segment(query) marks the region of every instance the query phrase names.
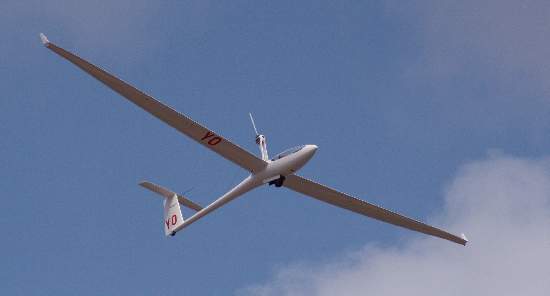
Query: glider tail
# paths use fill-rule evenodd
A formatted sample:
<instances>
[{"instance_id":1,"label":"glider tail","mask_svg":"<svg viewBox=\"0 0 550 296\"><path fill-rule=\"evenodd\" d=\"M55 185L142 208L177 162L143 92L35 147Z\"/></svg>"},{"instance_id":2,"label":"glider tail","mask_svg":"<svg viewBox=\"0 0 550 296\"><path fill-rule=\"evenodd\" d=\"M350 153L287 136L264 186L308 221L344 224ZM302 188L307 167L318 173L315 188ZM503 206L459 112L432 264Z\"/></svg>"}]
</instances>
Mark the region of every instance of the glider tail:
<instances>
[{"instance_id":1,"label":"glider tail","mask_svg":"<svg viewBox=\"0 0 550 296\"><path fill-rule=\"evenodd\" d=\"M164 229L166 235L174 236L178 227L184 223L184 219L181 212L180 204L188 208L198 212L203 209L201 206L181 195L173 192L172 191L150 182L144 181L139 184L139 185L164 197Z\"/></svg>"},{"instance_id":2,"label":"glider tail","mask_svg":"<svg viewBox=\"0 0 550 296\"><path fill-rule=\"evenodd\" d=\"M169 235L174 236L176 232L174 230L184 222L177 196L175 193L172 197L165 198L164 203L164 227L165 235L167 236Z\"/></svg>"}]
</instances>

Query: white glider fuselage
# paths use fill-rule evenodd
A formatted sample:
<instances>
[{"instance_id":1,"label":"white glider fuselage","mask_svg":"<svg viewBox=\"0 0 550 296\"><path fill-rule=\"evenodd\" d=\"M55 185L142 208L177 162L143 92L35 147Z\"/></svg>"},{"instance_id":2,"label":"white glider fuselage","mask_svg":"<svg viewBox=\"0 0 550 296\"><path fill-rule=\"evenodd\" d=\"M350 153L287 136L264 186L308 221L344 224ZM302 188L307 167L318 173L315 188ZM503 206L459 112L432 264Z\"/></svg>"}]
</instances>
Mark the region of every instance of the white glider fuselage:
<instances>
[{"instance_id":1,"label":"white glider fuselage","mask_svg":"<svg viewBox=\"0 0 550 296\"><path fill-rule=\"evenodd\" d=\"M318 148L316 145L304 145L289 149L277 155L272 160L268 160L265 168L258 172L251 174L241 182L208 206L199 211L189 218L185 222L172 230L172 235L199 219L227 203L251 190L264 184L284 177L284 176L293 174L303 167L313 156Z\"/></svg>"},{"instance_id":2,"label":"white glider fuselage","mask_svg":"<svg viewBox=\"0 0 550 296\"><path fill-rule=\"evenodd\" d=\"M279 154L269 161L265 169L257 173L253 174L254 178L260 179L262 183L266 183L281 176L293 174L303 167L313 156L318 148L316 145L303 145L295 148L291 148Z\"/></svg>"}]
</instances>

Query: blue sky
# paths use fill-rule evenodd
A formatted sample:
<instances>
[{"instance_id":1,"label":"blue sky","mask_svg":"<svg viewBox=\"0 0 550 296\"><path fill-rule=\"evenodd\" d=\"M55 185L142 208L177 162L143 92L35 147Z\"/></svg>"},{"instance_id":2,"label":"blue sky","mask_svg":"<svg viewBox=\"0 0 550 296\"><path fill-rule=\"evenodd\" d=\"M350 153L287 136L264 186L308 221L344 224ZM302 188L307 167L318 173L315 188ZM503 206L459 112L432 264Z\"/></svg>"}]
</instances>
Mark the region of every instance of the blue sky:
<instances>
[{"instance_id":1,"label":"blue sky","mask_svg":"<svg viewBox=\"0 0 550 296\"><path fill-rule=\"evenodd\" d=\"M383 206L457 231L472 232L479 225L452 223L454 190L472 166L479 169L474 176L489 176L494 167L481 165L494 160L515 172L542 169L546 175L550 105L548 101L550 26L546 22L550 6L543 1L526 1L520 6L514 1L461 1L425 1L421 4L396 1L229 1L166 1L162 2L128 1L85 3L59 1L7 1L0 12L0 71L3 97L0 102L0 174L3 203L0 212L2 266L0 292L12 295L135 294L267 294L274 291L269 285L280 285L280 271L295 264L306 264L313 275L317 267L369 246L384 250L405 250L421 236L322 204L284 189L259 188L168 240L162 235L162 200L136 185L144 178L181 192L193 187L188 197L205 205L246 177L246 172L203 148L131 104L41 46L37 33L45 32L50 40L92 61L253 152L258 153L247 112L253 112L259 129L266 135L271 155L298 144L317 144L320 150L300 174ZM448 242L431 239L430 244L447 248ZM451 246L448 252L465 252L463 248ZM267 283L265 289L251 288L260 283Z\"/></svg>"}]
</instances>

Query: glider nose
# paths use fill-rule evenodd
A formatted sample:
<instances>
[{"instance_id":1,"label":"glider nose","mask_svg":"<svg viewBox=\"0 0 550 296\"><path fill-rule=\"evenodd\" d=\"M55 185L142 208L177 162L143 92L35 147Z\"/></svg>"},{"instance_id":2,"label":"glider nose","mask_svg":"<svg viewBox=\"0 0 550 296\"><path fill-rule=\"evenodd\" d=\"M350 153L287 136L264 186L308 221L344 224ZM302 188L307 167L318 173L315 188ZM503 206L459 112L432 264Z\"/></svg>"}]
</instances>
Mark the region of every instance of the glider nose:
<instances>
[{"instance_id":1,"label":"glider nose","mask_svg":"<svg viewBox=\"0 0 550 296\"><path fill-rule=\"evenodd\" d=\"M318 148L318 146L314 145L308 145L308 155L309 153L311 157L312 156L314 155Z\"/></svg>"}]
</instances>

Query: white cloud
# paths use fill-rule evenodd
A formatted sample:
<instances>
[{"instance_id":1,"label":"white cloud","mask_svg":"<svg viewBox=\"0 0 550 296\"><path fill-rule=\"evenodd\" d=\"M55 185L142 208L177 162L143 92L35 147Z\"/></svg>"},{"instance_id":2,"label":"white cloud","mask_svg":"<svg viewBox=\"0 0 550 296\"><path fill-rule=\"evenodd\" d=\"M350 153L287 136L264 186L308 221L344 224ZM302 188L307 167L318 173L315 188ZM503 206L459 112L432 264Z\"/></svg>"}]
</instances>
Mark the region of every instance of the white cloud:
<instances>
[{"instance_id":1,"label":"white cloud","mask_svg":"<svg viewBox=\"0 0 550 296\"><path fill-rule=\"evenodd\" d=\"M313 264L293 264L277 271L272 278L265 283L248 287L238 292L243 295L445 295L547 295L550 287L550 162L546 160L530 160L493 154L489 159L468 164L462 167L446 191L446 206L443 213L430 221L454 230L460 229L466 231L471 242L466 248L445 241L427 237L422 237L393 248L381 248L371 243L355 253L346 254L329 262Z\"/></svg>"},{"instance_id":2,"label":"white cloud","mask_svg":"<svg viewBox=\"0 0 550 296\"><path fill-rule=\"evenodd\" d=\"M433 73L435 77L456 78L456 73L478 64L492 68L490 74L502 79L525 79L530 81L534 79L547 81L550 76L550 62L547 58L547 54L550 49L550 41L547 37L550 33L550 23L546 21L550 15L550 5L549 1L531 0L522 1L506 0L490 0L481 2L472 0L458 1L426 1L412 5L404 5L399 1L387 1L388 11L397 16L405 18L410 24L418 29L419 35L418 46L424 50L424 58L419 66Z\"/></svg>"},{"instance_id":3,"label":"white cloud","mask_svg":"<svg viewBox=\"0 0 550 296\"><path fill-rule=\"evenodd\" d=\"M405 50L409 52L409 60L401 65L402 71L399 84L405 87L410 94L419 96L415 104L421 104L432 111L430 115L443 122L445 129L459 127L469 131L479 127L503 133L513 130L521 130L522 135L529 135L531 139L541 141L547 133L550 108L548 97L550 93L550 60L547 56L550 51L550 24L547 20L550 14L550 2L537 0L516 1L512 0L463 1L436 0L406 3L399 1L386 1L386 12L402 26L412 41ZM397 115L407 115L408 109L404 108Z\"/></svg>"}]
</instances>

